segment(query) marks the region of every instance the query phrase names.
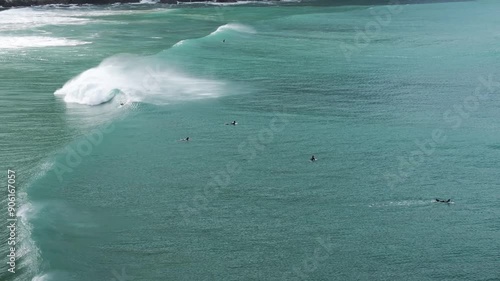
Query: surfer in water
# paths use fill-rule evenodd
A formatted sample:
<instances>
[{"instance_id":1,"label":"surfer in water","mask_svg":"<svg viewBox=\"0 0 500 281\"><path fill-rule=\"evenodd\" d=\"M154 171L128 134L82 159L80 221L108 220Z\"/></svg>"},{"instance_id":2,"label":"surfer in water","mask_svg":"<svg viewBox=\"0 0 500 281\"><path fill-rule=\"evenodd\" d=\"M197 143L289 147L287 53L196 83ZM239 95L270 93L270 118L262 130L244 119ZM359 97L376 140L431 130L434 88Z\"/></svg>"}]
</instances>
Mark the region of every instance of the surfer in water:
<instances>
[{"instance_id":1,"label":"surfer in water","mask_svg":"<svg viewBox=\"0 0 500 281\"><path fill-rule=\"evenodd\" d=\"M236 126L238 123L235 121L230 122L232 123L226 123L226 125L231 125Z\"/></svg>"},{"instance_id":2,"label":"surfer in water","mask_svg":"<svg viewBox=\"0 0 500 281\"><path fill-rule=\"evenodd\" d=\"M313 154L312 157L310 159L311 162L313 162L317 160Z\"/></svg>"},{"instance_id":3,"label":"surfer in water","mask_svg":"<svg viewBox=\"0 0 500 281\"><path fill-rule=\"evenodd\" d=\"M445 200L441 200L436 198L435 200L436 202L447 203L451 203L451 199Z\"/></svg>"}]
</instances>

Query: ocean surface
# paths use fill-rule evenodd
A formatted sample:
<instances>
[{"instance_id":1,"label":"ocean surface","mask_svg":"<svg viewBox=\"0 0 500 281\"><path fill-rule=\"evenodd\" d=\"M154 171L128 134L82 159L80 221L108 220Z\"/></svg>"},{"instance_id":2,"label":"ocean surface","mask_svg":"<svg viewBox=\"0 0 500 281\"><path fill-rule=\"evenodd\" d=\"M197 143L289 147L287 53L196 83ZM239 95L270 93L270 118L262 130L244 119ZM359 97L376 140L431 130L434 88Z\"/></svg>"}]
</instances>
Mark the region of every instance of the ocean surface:
<instances>
[{"instance_id":1,"label":"ocean surface","mask_svg":"<svg viewBox=\"0 0 500 281\"><path fill-rule=\"evenodd\" d=\"M327 2L240 3L229 5L188 4L172 6L146 2L135 5L85 6L45 6L0 11L0 166L1 170L0 281L26 281L283 280L500 280L500 68L500 2L483 0L472 2L379 6L331 6ZM7 170L16 171L15 273L9 272L8 217ZM434 202L451 199L451 204Z\"/></svg>"}]
</instances>

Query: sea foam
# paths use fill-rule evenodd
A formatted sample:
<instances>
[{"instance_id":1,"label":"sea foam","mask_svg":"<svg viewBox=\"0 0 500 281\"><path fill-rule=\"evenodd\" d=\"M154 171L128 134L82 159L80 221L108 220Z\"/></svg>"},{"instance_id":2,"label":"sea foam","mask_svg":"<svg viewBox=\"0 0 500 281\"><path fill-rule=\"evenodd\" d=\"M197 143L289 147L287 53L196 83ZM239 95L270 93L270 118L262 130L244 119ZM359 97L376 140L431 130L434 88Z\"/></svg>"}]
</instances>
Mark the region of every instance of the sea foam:
<instances>
[{"instance_id":1,"label":"sea foam","mask_svg":"<svg viewBox=\"0 0 500 281\"><path fill-rule=\"evenodd\" d=\"M224 93L224 82L195 77L170 67L153 57L141 57L129 55L117 55L104 60L99 66L89 69L69 81L53 94L63 97L65 102L89 105L97 105L109 102L117 96L121 96L128 101L158 104L166 104L179 101L218 97Z\"/></svg>"},{"instance_id":2,"label":"sea foam","mask_svg":"<svg viewBox=\"0 0 500 281\"><path fill-rule=\"evenodd\" d=\"M11 49L34 48L52 47L65 46L75 46L79 45L90 44L91 42L82 41L63 38L50 37L42 36L0 36L0 49Z\"/></svg>"},{"instance_id":3,"label":"sea foam","mask_svg":"<svg viewBox=\"0 0 500 281\"><path fill-rule=\"evenodd\" d=\"M88 23L91 19L71 16L63 16L61 12L57 13L53 11L41 10L36 10L32 8L21 8L19 9L12 9L1 12L0 23L0 31L6 31L30 29L47 25L79 25Z\"/></svg>"}]
</instances>

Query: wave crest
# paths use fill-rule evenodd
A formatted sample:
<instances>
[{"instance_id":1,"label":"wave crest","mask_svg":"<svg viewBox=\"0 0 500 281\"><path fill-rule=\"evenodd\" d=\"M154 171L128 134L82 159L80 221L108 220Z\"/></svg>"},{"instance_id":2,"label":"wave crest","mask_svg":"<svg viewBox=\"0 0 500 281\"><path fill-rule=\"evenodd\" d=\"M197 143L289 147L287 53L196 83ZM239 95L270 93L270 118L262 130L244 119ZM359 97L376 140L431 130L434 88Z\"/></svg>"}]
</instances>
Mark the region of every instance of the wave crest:
<instances>
[{"instance_id":1,"label":"wave crest","mask_svg":"<svg viewBox=\"0 0 500 281\"><path fill-rule=\"evenodd\" d=\"M213 35L226 31L235 31L241 33L255 34L256 32L254 28L253 27L241 24L233 23L229 23L231 24L226 24L221 26L217 28L217 30L210 34Z\"/></svg>"},{"instance_id":2,"label":"wave crest","mask_svg":"<svg viewBox=\"0 0 500 281\"><path fill-rule=\"evenodd\" d=\"M64 97L64 101L68 103L77 103L87 105L99 105L110 101L117 96L124 96L127 101L160 104L165 104L178 101L217 97L223 94L224 82L194 77L161 63L157 62L152 58L145 58L126 55L118 55L105 60L98 66L82 73L68 82L53 94Z\"/></svg>"}]
</instances>

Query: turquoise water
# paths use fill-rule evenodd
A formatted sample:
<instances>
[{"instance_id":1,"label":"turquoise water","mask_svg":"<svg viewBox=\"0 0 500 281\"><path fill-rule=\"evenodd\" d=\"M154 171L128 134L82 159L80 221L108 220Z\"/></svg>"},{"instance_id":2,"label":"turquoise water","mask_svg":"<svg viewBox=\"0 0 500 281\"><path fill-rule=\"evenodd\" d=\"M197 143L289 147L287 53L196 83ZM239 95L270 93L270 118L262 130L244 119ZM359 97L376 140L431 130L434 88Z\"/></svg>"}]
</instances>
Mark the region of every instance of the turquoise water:
<instances>
[{"instance_id":1,"label":"turquoise water","mask_svg":"<svg viewBox=\"0 0 500 281\"><path fill-rule=\"evenodd\" d=\"M499 4L493 0L473 2L394 6L333 6L304 3L221 5L132 5L22 8L0 12L0 122L2 169L17 171L17 215L16 274L8 272L6 243L1 247L0 280L122 280L500 280L499 204L498 158L500 154L498 61L500 57ZM2 240L7 241L7 197L2 201ZM452 199L453 204L434 203L434 198ZM313 154L319 159L313 163L308 160ZM236 119L238 126L224 125ZM189 136L190 142L178 141Z\"/></svg>"}]
</instances>

